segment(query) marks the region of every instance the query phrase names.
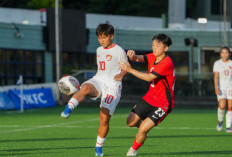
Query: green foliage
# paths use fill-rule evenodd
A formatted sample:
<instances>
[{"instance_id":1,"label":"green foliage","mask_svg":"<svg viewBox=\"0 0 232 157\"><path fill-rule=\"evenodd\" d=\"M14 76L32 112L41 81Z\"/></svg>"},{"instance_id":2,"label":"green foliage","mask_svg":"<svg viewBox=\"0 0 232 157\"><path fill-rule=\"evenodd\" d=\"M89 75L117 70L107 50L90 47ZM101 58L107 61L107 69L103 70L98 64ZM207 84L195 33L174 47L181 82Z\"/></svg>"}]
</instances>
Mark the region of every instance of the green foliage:
<instances>
[{"instance_id":1,"label":"green foliage","mask_svg":"<svg viewBox=\"0 0 232 157\"><path fill-rule=\"evenodd\" d=\"M123 15L142 16L157 17L161 17L162 14L168 14L168 0L135 0L137 1L131 0L59 0L60 4L60 6L66 9L74 9L83 10L89 13L109 14L118 15ZM0 0L0 7L23 8L33 9L46 8L54 8L55 6L55 0ZM191 14L191 10L195 5L195 0L186 0L186 13L188 18Z\"/></svg>"},{"instance_id":2,"label":"green foliage","mask_svg":"<svg viewBox=\"0 0 232 157\"><path fill-rule=\"evenodd\" d=\"M137 0L138 1L130 0L81 0L77 1L73 0L64 0L63 3L64 8L68 8L84 10L87 12L92 13L111 14L124 15L145 16L161 17L162 12L163 13L167 13L168 1L168 0L157 1Z\"/></svg>"},{"instance_id":3,"label":"green foliage","mask_svg":"<svg viewBox=\"0 0 232 157\"><path fill-rule=\"evenodd\" d=\"M27 7L32 9L47 8L54 8L55 6L55 0L29 0L28 4L27 2Z\"/></svg>"}]
</instances>

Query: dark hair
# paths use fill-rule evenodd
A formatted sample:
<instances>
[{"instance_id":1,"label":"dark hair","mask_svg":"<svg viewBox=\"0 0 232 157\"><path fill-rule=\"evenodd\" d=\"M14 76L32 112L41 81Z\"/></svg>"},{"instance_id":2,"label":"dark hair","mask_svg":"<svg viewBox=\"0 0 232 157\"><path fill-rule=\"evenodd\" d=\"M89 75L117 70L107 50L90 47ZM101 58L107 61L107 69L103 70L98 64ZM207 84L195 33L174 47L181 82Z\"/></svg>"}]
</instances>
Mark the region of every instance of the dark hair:
<instances>
[{"instance_id":1,"label":"dark hair","mask_svg":"<svg viewBox=\"0 0 232 157\"><path fill-rule=\"evenodd\" d=\"M220 50L220 54L222 50L225 49L230 53L230 49L226 46L222 47Z\"/></svg>"},{"instance_id":2,"label":"dark hair","mask_svg":"<svg viewBox=\"0 0 232 157\"><path fill-rule=\"evenodd\" d=\"M170 47L168 46L172 45L172 41L170 37L165 34L161 34L163 33L155 35L152 39L152 41L157 40L163 43L164 45Z\"/></svg>"},{"instance_id":3,"label":"dark hair","mask_svg":"<svg viewBox=\"0 0 232 157\"><path fill-rule=\"evenodd\" d=\"M114 27L111 25L110 25L108 21L107 22L103 24L99 24L96 29L96 35L98 36L103 34L107 36L109 35L113 35L114 33Z\"/></svg>"}]
</instances>

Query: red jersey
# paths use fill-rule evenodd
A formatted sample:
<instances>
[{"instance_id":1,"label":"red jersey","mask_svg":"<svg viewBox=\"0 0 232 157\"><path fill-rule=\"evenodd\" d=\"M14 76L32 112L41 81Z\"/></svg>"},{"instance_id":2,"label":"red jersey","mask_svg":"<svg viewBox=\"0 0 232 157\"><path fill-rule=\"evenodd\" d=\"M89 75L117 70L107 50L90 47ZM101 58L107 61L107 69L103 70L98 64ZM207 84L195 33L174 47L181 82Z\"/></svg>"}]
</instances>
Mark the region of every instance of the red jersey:
<instances>
[{"instance_id":1,"label":"red jersey","mask_svg":"<svg viewBox=\"0 0 232 157\"><path fill-rule=\"evenodd\" d=\"M157 76L157 78L150 82L150 86L148 91L143 98L146 102L153 106L162 108L165 112L169 109L172 109L174 106L174 86L175 78L174 65L170 57L169 56L165 56L160 62L156 63L155 64L156 58L153 53L149 53L151 54L144 55L145 62L149 63L148 64L148 72L153 74Z\"/></svg>"}]
</instances>

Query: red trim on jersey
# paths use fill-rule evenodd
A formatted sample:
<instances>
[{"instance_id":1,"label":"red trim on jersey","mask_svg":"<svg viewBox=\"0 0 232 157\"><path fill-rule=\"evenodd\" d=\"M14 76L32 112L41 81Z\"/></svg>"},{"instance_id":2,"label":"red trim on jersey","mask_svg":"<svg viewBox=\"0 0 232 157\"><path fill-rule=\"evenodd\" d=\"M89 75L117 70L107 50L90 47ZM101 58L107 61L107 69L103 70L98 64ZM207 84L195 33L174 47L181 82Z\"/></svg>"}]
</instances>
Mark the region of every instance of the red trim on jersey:
<instances>
[{"instance_id":1,"label":"red trim on jersey","mask_svg":"<svg viewBox=\"0 0 232 157\"><path fill-rule=\"evenodd\" d=\"M104 145L102 144L101 144L97 142L95 142L99 145Z\"/></svg>"},{"instance_id":2,"label":"red trim on jersey","mask_svg":"<svg viewBox=\"0 0 232 157\"><path fill-rule=\"evenodd\" d=\"M113 45L113 46L105 48L105 47L102 48L106 49L110 49L116 46L116 44Z\"/></svg>"}]
</instances>

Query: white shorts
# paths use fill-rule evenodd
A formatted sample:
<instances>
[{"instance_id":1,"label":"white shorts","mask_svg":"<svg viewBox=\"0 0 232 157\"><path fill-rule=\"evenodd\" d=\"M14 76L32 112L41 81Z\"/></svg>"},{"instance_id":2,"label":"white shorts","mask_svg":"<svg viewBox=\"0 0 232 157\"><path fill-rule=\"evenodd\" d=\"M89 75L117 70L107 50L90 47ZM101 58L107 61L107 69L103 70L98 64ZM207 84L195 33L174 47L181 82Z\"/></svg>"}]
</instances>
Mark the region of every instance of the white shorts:
<instances>
[{"instance_id":1,"label":"white shorts","mask_svg":"<svg viewBox=\"0 0 232 157\"><path fill-rule=\"evenodd\" d=\"M220 99L232 99L232 89L220 89L220 93L221 94L217 95L218 102Z\"/></svg>"},{"instance_id":2,"label":"white shorts","mask_svg":"<svg viewBox=\"0 0 232 157\"><path fill-rule=\"evenodd\" d=\"M115 110L115 109L119 102L121 97L121 92L122 86L120 82L112 82L104 80L95 77L93 78L92 78L83 83L82 85L86 83L90 83L95 86L95 87L98 91L99 95L96 97L92 97L89 99L95 100L101 97L101 101L100 108L103 107L109 109L110 113L108 113L112 116Z\"/></svg>"}]
</instances>

